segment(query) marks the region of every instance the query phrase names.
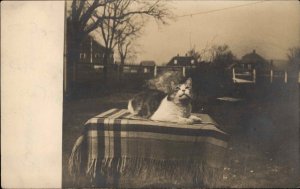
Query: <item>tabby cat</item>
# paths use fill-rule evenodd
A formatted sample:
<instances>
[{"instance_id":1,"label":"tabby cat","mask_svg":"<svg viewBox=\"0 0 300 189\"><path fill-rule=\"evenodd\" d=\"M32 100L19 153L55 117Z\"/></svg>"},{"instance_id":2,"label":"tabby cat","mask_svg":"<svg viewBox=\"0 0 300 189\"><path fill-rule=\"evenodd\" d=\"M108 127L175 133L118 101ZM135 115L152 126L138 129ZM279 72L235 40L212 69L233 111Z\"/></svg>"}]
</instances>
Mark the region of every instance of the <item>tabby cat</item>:
<instances>
[{"instance_id":1,"label":"tabby cat","mask_svg":"<svg viewBox=\"0 0 300 189\"><path fill-rule=\"evenodd\" d=\"M132 114L136 115L156 121L163 121L180 123L185 124L192 124L196 122L201 122L201 118L197 117L198 116L191 115L192 106L191 105L191 101L193 96L192 93L192 79L188 78L184 83L177 85L174 84L174 82L171 82L171 91L167 94L161 91L157 90L147 90L140 93L130 100L128 104L128 109Z\"/></svg>"}]
</instances>

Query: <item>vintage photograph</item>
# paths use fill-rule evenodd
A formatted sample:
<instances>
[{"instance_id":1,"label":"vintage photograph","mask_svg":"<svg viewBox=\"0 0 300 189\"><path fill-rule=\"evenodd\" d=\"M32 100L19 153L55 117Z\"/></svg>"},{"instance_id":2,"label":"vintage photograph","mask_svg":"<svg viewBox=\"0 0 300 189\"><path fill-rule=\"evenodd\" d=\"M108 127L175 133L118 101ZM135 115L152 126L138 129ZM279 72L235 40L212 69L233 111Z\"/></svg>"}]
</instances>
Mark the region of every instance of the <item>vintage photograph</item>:
<instances>
[{"instance_id":1,"label":"vintage photograph","mask_svg":"<svg viewBox=\"0 0 300 189\"><path fill-rule=\"evenodd\" d=\"M89 187L110 188L140 188L144 187L165 188L241 188L300 187L299 140L300 28L300 1L245 1L121 0L70 0L65 2L65 27L63 92L62 187L69 188L85 188Z\"/></svg>"}]
</instances>

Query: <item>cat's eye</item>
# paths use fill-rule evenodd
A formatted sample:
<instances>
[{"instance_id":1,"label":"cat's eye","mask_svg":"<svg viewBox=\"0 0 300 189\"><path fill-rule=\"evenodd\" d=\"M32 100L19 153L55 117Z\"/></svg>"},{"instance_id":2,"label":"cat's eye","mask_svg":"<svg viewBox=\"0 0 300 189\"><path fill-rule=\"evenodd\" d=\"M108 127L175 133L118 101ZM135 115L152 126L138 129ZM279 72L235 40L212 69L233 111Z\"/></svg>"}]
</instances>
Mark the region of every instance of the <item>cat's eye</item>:
<instances>
[{"instance_id":1,"label":"cat's eye","mask_svg":"<svg viewBox=\"0 0 300 189\"><path fill-rule=\"evenodd\" d=\"M180 90L180 87L178 86L174 89L179 90Z\"/></svg>"}]
</instances>

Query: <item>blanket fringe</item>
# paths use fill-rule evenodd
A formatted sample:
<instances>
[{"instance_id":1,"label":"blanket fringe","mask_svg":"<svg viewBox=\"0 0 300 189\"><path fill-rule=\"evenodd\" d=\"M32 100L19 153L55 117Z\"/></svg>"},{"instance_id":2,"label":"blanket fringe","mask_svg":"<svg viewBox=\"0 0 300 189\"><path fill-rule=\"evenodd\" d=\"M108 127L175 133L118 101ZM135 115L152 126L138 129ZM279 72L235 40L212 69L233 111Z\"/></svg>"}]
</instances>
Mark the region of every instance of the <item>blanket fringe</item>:
<instances>
[{"instance_id":1,"label":"blanket fringe","mask_svg":"<svg viewBox=\"0 0 300 189\"><path fill-rule=\"evenodd\" d=\"M192 160L160 160L140 157L134 158L123 157L121 158L112 158L106 157L100 161L96 159L90 160L86 170L86 176L89 180L94 181L100 176L105 178L110 181L117 175L119 175L118 185L121 186L125 183L124 187L139 187L146 186L160 187L172 185L175 186L185 186L196 187L194 186L216 187L222 175L222 169L214 168L202 161ZM74 164L74 162L68 164L76 168L69 168L74 173L71 175L77 175L79 170L78 167L79 163ZM72 156L73 160L77 159L80 151L75 149L74 153L77 154ZM108 186L115 184L113 183L108 183ZM129 182L131 185L127 186Z\"/></svg>"},{"instance_id":2,"label":"blanket fringe","mask_svg":"<svg viewBox=\"0 0 300 189\"><path fill-rule=\"evenodd\" d=\"M81 170L82 156L82 145L84 140L84 136L80 136L76 141L72 150L72 152L69 158L68 165L68 170L70 175L72 176L73 180L75 180L78 175L81 174Z\"/></svg>"}]
</instances>

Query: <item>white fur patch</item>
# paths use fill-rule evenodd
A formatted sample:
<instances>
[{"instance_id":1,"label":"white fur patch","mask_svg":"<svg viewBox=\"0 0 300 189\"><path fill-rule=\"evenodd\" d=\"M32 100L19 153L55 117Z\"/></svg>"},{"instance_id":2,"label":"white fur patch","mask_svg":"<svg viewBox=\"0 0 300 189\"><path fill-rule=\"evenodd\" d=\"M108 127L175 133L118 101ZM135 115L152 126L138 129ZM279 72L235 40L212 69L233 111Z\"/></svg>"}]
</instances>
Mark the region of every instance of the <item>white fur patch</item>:
<instances>
[{"instance_id":1,"label":"white fur patch","mask_svg":"<svg viewBox=\"0 0 300 189\"><path fill-rule=\"evenodd\" d=\"M188 105L187 107L176 104L172 101L168 101L166 96L162 101L160 105L156 111L151 117L150 119L152 120L159 121L179 122L181 122L182 118L189 118L191 111L191 105Z\"/></svg>"},{"instance_id":2,"label":"white fur patch","mask_svg":"<svg viewBox=\"0 0 300 189\"><path fill-rule=\"evenodd\" d=\"M132 100L133 99L129 100L128 105L128 110L130 113L135 115L136 113L134 110L133 106L132 108Z\"/></svg>"}]
</instances>

